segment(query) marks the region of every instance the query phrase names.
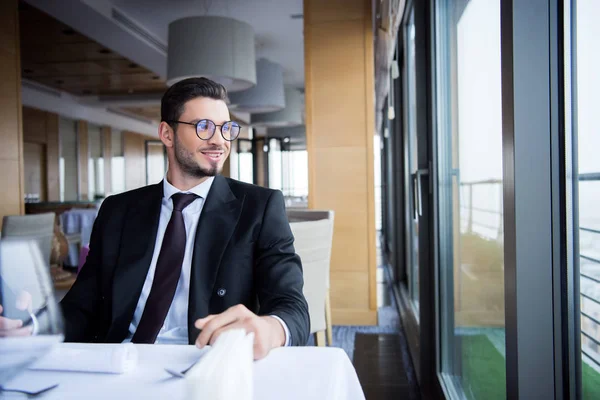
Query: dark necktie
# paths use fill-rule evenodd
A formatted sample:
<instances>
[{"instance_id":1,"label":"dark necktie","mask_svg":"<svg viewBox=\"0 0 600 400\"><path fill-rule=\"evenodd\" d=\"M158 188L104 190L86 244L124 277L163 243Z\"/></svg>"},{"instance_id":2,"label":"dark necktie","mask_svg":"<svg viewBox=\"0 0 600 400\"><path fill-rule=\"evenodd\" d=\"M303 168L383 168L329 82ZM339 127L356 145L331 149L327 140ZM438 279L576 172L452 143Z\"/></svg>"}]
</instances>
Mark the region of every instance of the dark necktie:
<instances>
[{"instance_id":1,"label":"dark necktie","mask_svg":"<svg viewBox=\"0 0 600 400\"><path fill-rule=\"evenodd\" d=\"M194 194L177 193L171 196L173 203L173 210L164 235L160 252L158 258L150 293L146 302L142 316L132 339L132 343L154 343L163 324L174 297L181 271L185 250L187 237L182 210L199 197Z\"/></svg>"}]
</instances>

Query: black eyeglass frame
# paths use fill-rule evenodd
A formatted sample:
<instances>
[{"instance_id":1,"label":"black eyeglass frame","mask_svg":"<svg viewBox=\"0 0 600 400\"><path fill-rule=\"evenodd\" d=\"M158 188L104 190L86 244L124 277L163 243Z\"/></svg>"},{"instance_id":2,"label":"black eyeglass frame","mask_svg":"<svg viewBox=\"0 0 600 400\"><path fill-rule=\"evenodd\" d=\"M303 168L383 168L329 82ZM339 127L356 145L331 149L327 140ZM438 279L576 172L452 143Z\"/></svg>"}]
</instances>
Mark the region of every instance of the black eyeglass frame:
<instances>
[{"instance_id":1,"label":"black eyeglass frame","mask_svg":"<svg viewBox=\"0 0 600 400\"><path fill-rule=\"evenodd\" d=\"M162 120L169 124L175 123L179 123L194 126L195 128L196 135L199 139L204 141L209 140L213 137L218 127L220 132L223 139L230 142L234 141L238 138L241 131L242 126L238 122L234 121L226 121L222 124L218 125L213 121L209 119L202 119L195 123L191 122L186 122L178 120ZM232 139L226 138L222 131L222 127L229 123L236 124L239 129L236 137ZM199 132L199 124L204 121L212 123L215 127L212 133L206 138L200 137Z\"/></svg>"}]
</instances>

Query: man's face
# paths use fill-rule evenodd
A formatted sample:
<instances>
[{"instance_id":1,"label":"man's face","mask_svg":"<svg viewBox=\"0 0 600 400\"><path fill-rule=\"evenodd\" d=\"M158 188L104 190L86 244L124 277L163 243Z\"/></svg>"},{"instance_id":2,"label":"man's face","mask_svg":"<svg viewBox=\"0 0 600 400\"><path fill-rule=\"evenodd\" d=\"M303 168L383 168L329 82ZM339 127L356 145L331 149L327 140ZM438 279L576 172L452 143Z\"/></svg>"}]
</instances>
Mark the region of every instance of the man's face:
<instances>
[{"instance_id":1,"label":"man's face","mask_svg":"<svg viewBox=\"0 0 600 400\"><path fill-rule=\"evenodd\" d=\"M230 153L230 142L225 140L221 134L221 127L217 126L214 134L209 140L202 140L197 137L195 127L187 124L178 124L175 135L174 146L175 159L183 172L194 177L199 178L216 175L221 172L225 161ZM183 112L178 121L195 123L203 119L209 119L219 126L231 119L225 101L203 97L199 97L185 103Z\"/></svg>"}]
</instances>

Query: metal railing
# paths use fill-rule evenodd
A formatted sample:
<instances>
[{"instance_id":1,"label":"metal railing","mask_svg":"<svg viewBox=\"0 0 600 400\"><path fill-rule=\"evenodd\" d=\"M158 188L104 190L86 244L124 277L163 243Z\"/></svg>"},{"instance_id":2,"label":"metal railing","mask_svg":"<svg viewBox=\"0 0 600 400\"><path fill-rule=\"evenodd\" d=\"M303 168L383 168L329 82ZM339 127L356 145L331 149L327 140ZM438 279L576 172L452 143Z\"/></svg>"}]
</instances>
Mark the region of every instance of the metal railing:
<instances>
[{"instance_id":1,"label":"metal railing","mask_svg":"<svg viewBox=\"0 0 600 400\"><path fill-rule=\"evenodd\" d=\"M581 325L582 345L582 353L588 357L595 364L600 367L600 312L593 313L585 308L584 302L590 302L600 309L600 273L596 277L587 271L580 271L581 295L582 300L580 310L582 322L587 321L587 326ZM500 210L496 210L473 206L473 189L480 185L502 185L502 180L487 180L483 181L460 183L461 189L467 188L465 203L469 205L460 205L461 209L468 210L467 216L462 218L466 225L466 232L472 233L483 228L491 232L495 231L499 239L503 234L501 222L497 227L481 222L481 218L475 218L474 213L487 214L495 214L502 218L502 206L500 202ZM580 234L593 235L592 243L596 241L600 250L600 230L584 226L579 227ZM597 256L580 252L578 256L581 262L585 261L587 265L597 265L600 272L600 260ZM580 182L600 181L600 172L580 174L578 178ZM589 285L593 287L595 293L590 293ZM588 286L585 291L583 286Z\"/></svg>"},{"instance_id":2,"label":"metal railing","mask_svg":"<svg viewBox=\"0 0 600 400\"><path fill-rule=\"evenodd\" d=\"M580 294L582 299L580 310L581 315L582 353L588 357L593 362L600 367L600 312L595 315L585 309L584 304L584 299L594 304L600 308L600 275L595 276L580 268L580 283L581 289ZM600 245L600 230L582 226L580 226L580 234L593 235L592 242L597 241ZM588 264L597 265L600 269L600 259L588 254L579 253L580 263L584 261ZM600 181L600 173L587 173L579 175L579 182L590 181ZM589 293L589 288L584 291L584 281L595 288L594 293ZM586 329L584 329L584 321L588 321Z\"/></svg>"}]
</instances>

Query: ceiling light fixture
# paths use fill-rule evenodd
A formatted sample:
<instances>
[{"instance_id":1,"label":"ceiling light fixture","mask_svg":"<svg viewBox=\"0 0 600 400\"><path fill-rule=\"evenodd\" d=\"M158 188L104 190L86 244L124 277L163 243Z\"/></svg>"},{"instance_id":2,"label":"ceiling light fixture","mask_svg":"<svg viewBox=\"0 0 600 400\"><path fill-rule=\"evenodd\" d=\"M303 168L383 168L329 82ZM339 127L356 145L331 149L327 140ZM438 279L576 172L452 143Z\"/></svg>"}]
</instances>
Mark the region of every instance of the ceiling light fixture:
<instances>
[{"instance_id":1,"label":"ceiling light fixture","mask_svg":"<svg viewBox=\"0 0 600 400\"><path fill-rule=\"evenodd\" d=\"M302 112L303 98L301 93L296 88L285 88L285 108L279 111L268 113L251 114L251 125L257 127L276 127L297 126L303 124Z\"/></svg>"},{"instance_id":2,"label":"ceiling light fixture","mask_svg":"<svg viewBox=\"0 0 600 400\"><path fill-rule=\"evenodd\" d=\"M282 67L278 64L265 59L259 59L256 64L257 82L256 86L247 90L230 94L230 108L238 112L255 113L264 113L282 110L285 106L283 71Z\"/></svg>"},{"instance_id":3,"label":"ceiling light fixture","mask_svg":"<svg viewBox=\"0 0 600 400\"><path fill-rule=\"evenodd\" d=\"M223 84L229 92L234 92L248 89L256 85L257 79L256 73L254 31L249 24L230 18L211 16L198 16L180 19L169 23L167 69L167 85L171 86L178 81L192 77L205 77Z\"/></svg>"}]
</instances>

